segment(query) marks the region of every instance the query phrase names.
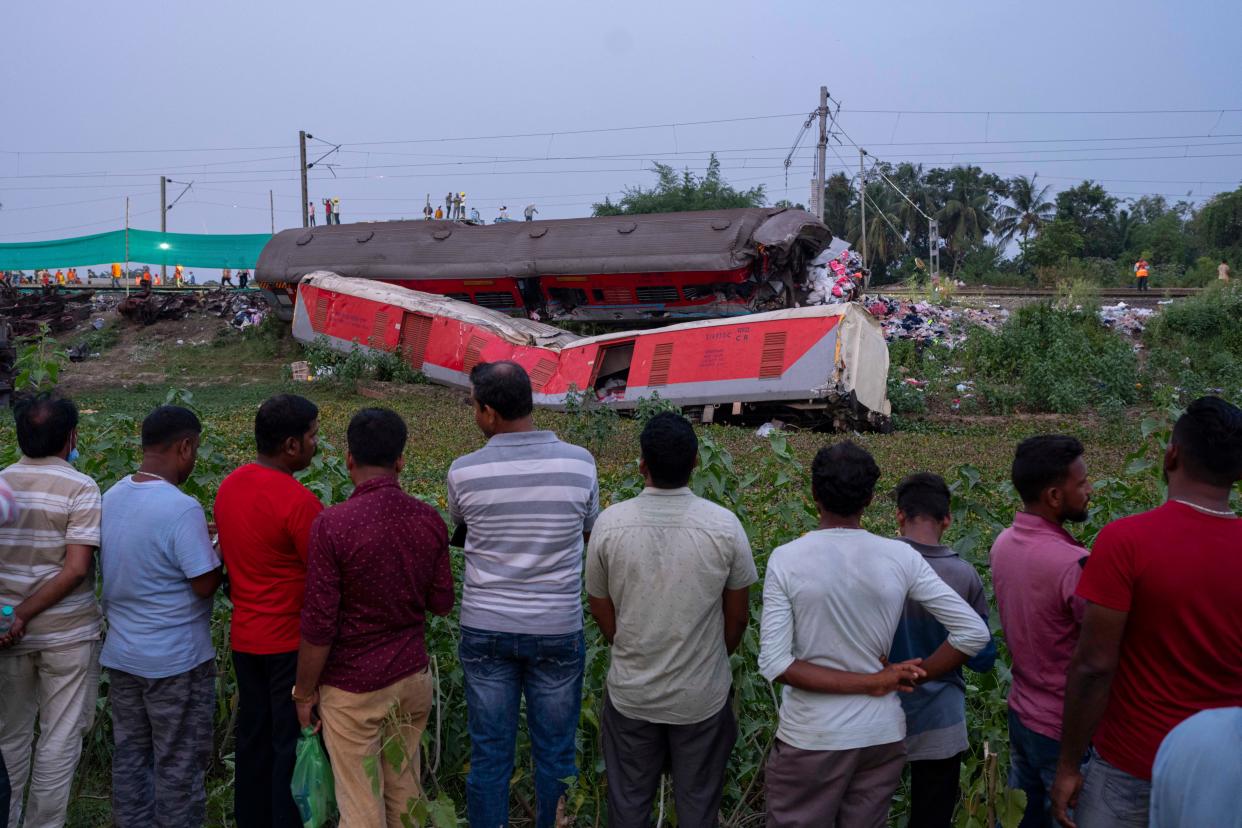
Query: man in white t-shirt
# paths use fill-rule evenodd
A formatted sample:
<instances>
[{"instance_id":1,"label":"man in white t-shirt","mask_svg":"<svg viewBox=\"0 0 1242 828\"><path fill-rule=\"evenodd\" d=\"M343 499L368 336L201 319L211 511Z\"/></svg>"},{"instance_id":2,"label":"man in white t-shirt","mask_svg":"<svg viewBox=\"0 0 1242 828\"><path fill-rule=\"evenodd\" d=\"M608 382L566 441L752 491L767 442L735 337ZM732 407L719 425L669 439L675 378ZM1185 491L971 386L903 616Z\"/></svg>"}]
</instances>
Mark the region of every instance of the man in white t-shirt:
<instances>
[{"instance_id":1,"label":"man in white t-shirt","mask_svg":"<svg viewBox=\"0 0 1242 828\"><path fill-rule=\"evenodd\" d=\"M812 489L820 517L819 529L773 551L767 566L761 627L760 672L765 678L785 684L776 737L766 768L767 827L836 825L858 828L883 827L905 762L905 715L896 693L954 670L985 647L991 636L977 613L940 578L920 554L904 542L874 535L861 528L861 515L871 501L880 471L871 455L850 441L819 450L812 467ZM907 599L921 605L948 630L948 639L932 656L889 665L886 658Z\"/></svg>"}]
</instances>

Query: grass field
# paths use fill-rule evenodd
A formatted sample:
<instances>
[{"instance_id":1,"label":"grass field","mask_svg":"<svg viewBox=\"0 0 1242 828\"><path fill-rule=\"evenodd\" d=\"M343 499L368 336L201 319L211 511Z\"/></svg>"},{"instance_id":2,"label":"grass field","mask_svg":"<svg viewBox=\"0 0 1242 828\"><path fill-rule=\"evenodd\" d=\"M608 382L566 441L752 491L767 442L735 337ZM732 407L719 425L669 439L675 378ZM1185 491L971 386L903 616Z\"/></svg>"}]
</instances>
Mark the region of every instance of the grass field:
<instances>
[{"instance_id":1,"label":"grass field","mask_svg":"<svg viewBox=\"0 0 1242 828\"><path fill-rule=\"evenodd\" d=\"M425 384L371 384L354 389L320 382L295 384L285 378L284 364L298 357L298 346L276 337L217 335L218 326L205 326L193 335L157 326L141 331L125 329L101 359L67 367L60 381L83 409L82 464L105 485L134 468L137 459L134 430L138 421L173 389L187 389L204 419L206 455L191 487L209 509L214 485L229 468L250 459L254 410L265 397L281 391L300 392L320 405L324 455L313 477L319 491L333 501L348 492L341 477L345 427L352 413L368 404L392 407L406 419L411 431L403 480L407 489L443 509L445 472L454 458L483 444L463 394ZM884 534L896 530L892 504L884 495L907 473L928 470L943 474L954 483L956 524L949 536L986 577L986 551L996 531L1010 519L1017 504L1005 483L1015 442L1036 432L1065 432L1084 440L1093 477L1113 479L1091 524L1081 529L1086 538L1111 516L1152 504L1158 491L1151 474L1126 477L1132 453L1141 442L1137 413L1122 422L1093 416L950 417L907 420L897 433L851 436L874 454L884 472L876 502L867 512L866 527ZM748 428L701 426L704 462L695 479L696 489L743 514L761 571L771 549L812 525L806 469L816 449L844 436L794 432L761 439ZM757 589L752 602L752 627L733 662L742 733L731 767L724 808L730 825L758 825L762 814L761 764L776 723L775 698L755 670L759 600ZM970 719L973 754L967 762L961 825L984 825L989 811L1007 819L1015 804L1002 793L1005 769L1004 704L1009 669L1001 664L993 674L971 679ZM444 806L451 801L460 817L468 750L460 674L456 667L456 621L452 618L431 623L428 646L437 661L442 728L422 745L439 772L428 793ZM591 413L574 415L538 412L536 422L590 448L597 457L605 505L636 492L639 422ZM582 774L570 805L577 824L598 824L603 795L596 718L607 662L607 647L588 620L588 663L580 743ZM110 731L105 697L100 699L100 717L88 739L69 822L73 826L108 826ZM216 758L210 784L211 825L229 825L232 765L227 723L231 719L234 687L226 653L227 601L218 600L215 635L222 653ZM515 822L526 816L531 793L529 755L522 743L515 792ZM894 825L904 825L904 788L895 802ZM0 446L12 442L7 427L0 428Z\"/></svg>"}]
</instances>

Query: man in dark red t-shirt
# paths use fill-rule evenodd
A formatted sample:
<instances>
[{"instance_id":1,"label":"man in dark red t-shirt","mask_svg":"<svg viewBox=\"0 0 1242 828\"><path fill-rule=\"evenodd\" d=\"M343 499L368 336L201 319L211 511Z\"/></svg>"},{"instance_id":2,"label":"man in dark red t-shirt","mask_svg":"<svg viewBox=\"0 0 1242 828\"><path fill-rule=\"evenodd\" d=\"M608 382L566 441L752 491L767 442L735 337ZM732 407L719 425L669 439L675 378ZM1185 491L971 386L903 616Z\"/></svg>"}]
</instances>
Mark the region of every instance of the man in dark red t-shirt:
<instances>
[{"instance_id":1,"label":"man in dark red t-shirt","mask_svg":"<svg viewBox=\"0 0 1242 828\"><path fill-rule=\"evenodd\" d=\"M236 735L235 811L238 828L300 828L302 823L290 789L299 726L291 692L295 681L300 618L304 597L310 528L323 506L292 474L309 466L317 448L318 409L310 400L286 393L270 398L261 405L255 419L256 460L233 471L220 485L214 507L221 554L228 573L232 604L231 642L238 687L238 708Z\"/></svg>"},{"instance_id":2,"label":"man in dark red t-shirt","mask_svg":"<svg viewBox=\"0 0 1242 828\"><path fill-rule=\"evenodd\" d=\"M435 509L402 491L399 479L408 432L404 421L392 410L373 408L359 411L349 423L347 464L356 489L347 501L327 509L313 524L294 699L302 727L313 726L313 709L317 702L335 780L335 792L343 827L381 824L400 825L411 801L420 798L420 740L432 705L433 689L425 640L426 613L446 615L455 603L446 524ZM399 745L402 762L390 762L387 744Z\"/></svg>"},{"instance_id":3,"label":"man in dark red t-shirt","mask_svg":"<svg viewBox=\"0 0 1242 828\"><path fill-rule=\"evenodd\" d=\"M1154 510L1110 523L1099 535L1076 592L1088 602L1079 643L1069 668L1060 763L1051 796L1054 813L1062 825L1094 828L1098 826L1147 827L1153 761L1162 740L1179 723L1202 709L1242 705L1242 524L1230 507L1230 494L1242 474L1242 411L1217 397L1197 399L1176 423L1164 460L1169 502ZM1089 743L1093 749L1084 769L1078 764Z\"/></svg>"}]
</instances>

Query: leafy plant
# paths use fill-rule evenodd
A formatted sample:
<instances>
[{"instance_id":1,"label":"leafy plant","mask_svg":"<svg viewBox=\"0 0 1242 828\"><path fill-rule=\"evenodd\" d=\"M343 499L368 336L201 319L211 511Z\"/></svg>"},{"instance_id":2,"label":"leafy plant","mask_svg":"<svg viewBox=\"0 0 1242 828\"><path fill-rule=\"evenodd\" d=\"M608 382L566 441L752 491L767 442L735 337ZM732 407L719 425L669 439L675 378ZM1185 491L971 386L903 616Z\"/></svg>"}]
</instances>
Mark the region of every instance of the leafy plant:
<instances>
[{"instance_id":1,"label":"leafy plant","mask_svg":"<svg viewBox=\"0 0 1242 828\"><path fill-rule=\"evenodd\" d=\"M14 389L18 391L37 392L49 390L58 383L61 369L68 361L68 353L51 334L49 326L43 322L37 335L18 340L15 367Z\"/></svg>"}]
</instances>

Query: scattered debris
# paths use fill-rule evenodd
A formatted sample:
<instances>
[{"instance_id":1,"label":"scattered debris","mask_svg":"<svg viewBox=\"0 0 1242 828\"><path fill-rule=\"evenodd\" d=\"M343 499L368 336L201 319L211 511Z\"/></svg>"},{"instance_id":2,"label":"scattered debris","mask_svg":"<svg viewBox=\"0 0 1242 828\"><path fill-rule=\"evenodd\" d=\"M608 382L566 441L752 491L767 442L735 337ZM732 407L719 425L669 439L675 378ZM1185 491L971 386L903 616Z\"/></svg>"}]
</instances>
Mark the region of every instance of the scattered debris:
<instances>
[{"instance_id":1,"label":"scattered debris","mask_svg":"<svg viewBox=\"0 0 1242 828\"><path fill-rule=\"evenodd\" d=\"M56 286L49 286L38 292L30 293L19 293L15 286L0 282L0 317L9 323L13 338L37 335L45 323L54 334L69 330L91 315L93 291L83 291L68 293L59 291Z\"/></svg>"},{"instance_id":2,"label":"scattered debris","mask_svg":"<svg viewBox=\"0 0 1242 828\"><path fill-rule=\"evenodd\" d=\"M784 430L785 425L780 419L774 419L761 425L755 432L755 436L760 437L767 437L775 432Z\"/></svg>"},{"instance_id":3,"label":"scattered debris","mask_svg":"<svg viewBox=\"0 0 1242 828\"><path fill-rule=\"evenodd\" d=\"M309 362L304 360L292 362L289 366L292 380L298 382L305 382L310 381L310 369Z\"/></svg>"},{"instance_id":4,"label":"scattered debris","mask_svg":"<svg viewBox=\"0 0 1242 828\"><path fill-rule=\"evenodd\" d=\"M1111 306L1101 307L1098 313L1100 319L1103 324L1115 330L1132 338L1138 338L1143 332L1148 320L1156 311L1149 308L1131 307L1123 301Z\"/></svg>"},{"instance_id":5,"label":"scattered debris","mask_svg":"<svg viewBox=\"0 0 1242 828\"><path fill-rule=\"evenodd\" d=\"M886 341L911 340L925 344L942 344L952 349L963 342L971 325L995 331L1009 319L1009 311L996 305L982 308L947 306L880 295L867 295L858 300L869 313L881 321Z\"/></svg>"},{"instance_id":6,"label":"scattered debris","mask_svg":"<svg viewBox=\"0 0 1242 828\"><path fill-rule=\"evenodd\" d=\"M233 327L240 329L259 324L265 319L269 311L266 300L259 294L246 294L220 290L173 294L141 293L122 300L117 306L118 313L131 322L151 325L161 320L179 320L197 312L222 318L227 318Z\"/></svg>"}]
</instances>

